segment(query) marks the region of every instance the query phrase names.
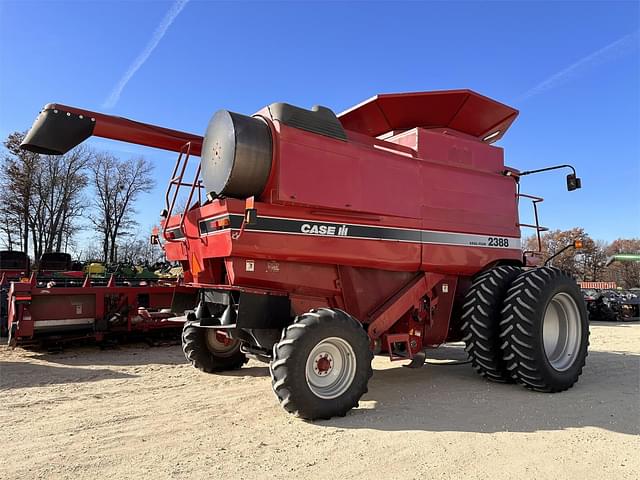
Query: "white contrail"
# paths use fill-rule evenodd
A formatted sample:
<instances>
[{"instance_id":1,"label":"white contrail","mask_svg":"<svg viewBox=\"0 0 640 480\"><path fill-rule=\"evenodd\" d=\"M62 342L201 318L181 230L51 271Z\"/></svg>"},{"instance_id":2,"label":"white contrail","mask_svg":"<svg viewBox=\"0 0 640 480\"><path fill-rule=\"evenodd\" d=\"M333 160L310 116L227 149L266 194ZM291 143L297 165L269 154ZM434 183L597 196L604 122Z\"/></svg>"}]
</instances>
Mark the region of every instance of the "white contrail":
<instances>
[{"instance_id":1,"label":"white contrail","mask_svg":"<svg viewBox=\"0 0 640 480\"><path fill-rule=\"evenodd\" d=\"M111 108L117 103L124 88L134 75L145 63L164 36L175 19L190 0L176 0L167 13L154 32L151 38L144 49L129 67L126 72L121 78L112 91L108 98L103 103L103 108Z\"/></svg>"},{"instance_id":2,"label":"white contrail","mask_svg":"<svg viewBox=\"0 0 640 480\"><path fill-rule=\"evenodd\" d=\"M620 57L633 51L639 46L638 30L623 37L608 45L594 52L553 75L521 95L515 101L523 101L534 96L548 91L569 81L589 69Z\"/></svg>"}]
</instances>

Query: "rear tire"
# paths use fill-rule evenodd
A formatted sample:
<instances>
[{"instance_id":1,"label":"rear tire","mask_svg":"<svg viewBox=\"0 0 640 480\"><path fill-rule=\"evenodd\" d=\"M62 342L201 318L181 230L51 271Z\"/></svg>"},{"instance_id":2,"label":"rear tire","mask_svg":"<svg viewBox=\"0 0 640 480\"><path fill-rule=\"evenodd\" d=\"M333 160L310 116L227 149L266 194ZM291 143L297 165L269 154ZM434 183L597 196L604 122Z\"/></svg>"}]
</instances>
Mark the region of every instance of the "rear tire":
<instances>
[{"instance_id":1,"label":"rear tire","mask_svg":"<svg viewBox=\"0 0 640 480\"><path fill-rule=\"evenodd\" d=\"M248 361L246 355L240 351L241 343L237 340L226 341L219 336L215 329L211 329L194 326L188 323L185 323L182 334L182 348L186 359L196 368L204 372L210 373L238 369Z\"/></svg>"},{"instance_id":2,"label":"rear tire","mask_svg":"<svg viewBox=\"0 0 640 480\"><path fill-rule=\"evenodd\" d=\"M295 322L284 330L280 341L274 345L272 361L270 367L273 389L282 407L288 412L308 420L328 419L334 416L344 416L351 409L357 406L362 395L367 392L367 385L372 373L371 363L373 355L369 347L369 338L361 324L342 310L322 308L298 316Z\"/></svg>"},{"instance_id":3,"label":"rear tire","mask_svg":"<svg viewBox=\"0 0 640 480\"><path fill-rule=\"evenodd\" d=\"M587 355L589 331L588 316L581 291L572 277L562 270L551 267L540 267L524 272L516 278L507 294L502 312L501 331L500 335L508 369L515 380L529 389L545 392L560 392L573 386L582 372Z\"/></svg>"},{"instance_id":4,"label":"rear tire","mask_svg":"<svg viewBox=\"0 0 640 480\"><path fill-rule=\"evenodd\" d=\"M506 293L514 279L522 272L521 268L513 266L500 266L489 269L477 276L464 298L462 321L463 340L466 344L465 349L468 354L474 369L482 376L494 382L509 383L513 382L503 359L503 353L500 347L501 342L499 337L502 305Z\"/></svg>"}]
</instances>

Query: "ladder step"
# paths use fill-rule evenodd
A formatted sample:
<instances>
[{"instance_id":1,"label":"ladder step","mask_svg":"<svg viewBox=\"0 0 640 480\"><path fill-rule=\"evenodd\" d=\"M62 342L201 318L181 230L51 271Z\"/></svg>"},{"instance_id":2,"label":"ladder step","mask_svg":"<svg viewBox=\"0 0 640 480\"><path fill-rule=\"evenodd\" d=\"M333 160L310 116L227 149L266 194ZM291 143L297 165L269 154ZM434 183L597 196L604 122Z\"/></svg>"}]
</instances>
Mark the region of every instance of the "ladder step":
<instances>
[{"instance_id":1,"label":"ladder step","mask_svg":"<svg viewBox=\"0 0 640 480\"><path fill-rule=\"evenodd\" d=\"M413 357L410 346L410 338L409 334L405 333L400 333L398 334L390 334L386 335L388 353L391 361L403 360L408 359L412 359ZM406 346L406 351L402 354L394 354L393 349L393 344L397 343L404 343Z\"/></svg>"}]
</instances>

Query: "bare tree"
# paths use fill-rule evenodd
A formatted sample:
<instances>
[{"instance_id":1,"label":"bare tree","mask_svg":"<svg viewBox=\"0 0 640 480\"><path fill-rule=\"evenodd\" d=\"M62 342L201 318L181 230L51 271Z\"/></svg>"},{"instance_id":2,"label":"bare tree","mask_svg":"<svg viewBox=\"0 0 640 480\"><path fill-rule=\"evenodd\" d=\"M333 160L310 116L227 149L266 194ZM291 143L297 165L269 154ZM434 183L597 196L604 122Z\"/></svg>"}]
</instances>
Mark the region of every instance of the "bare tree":
<instances>
[{"instance_id":1,"label":"bare tree","mask_svg":"<svg viewBox=\"0 0 640 480\"><path fill-rule=\"evenodd\" d=\"M14 243L12 236L20 236L18 244L23 251L28 254L29 250L30 215L30 206L35 193L34 182L38 173L39 155L34 153L22 150L20 146L25 134L18 132L12 132L4 142L7 152L3 155L0 170L0 184L3 220L2 227L9 240L7 241L12 248Z\"/></svg>"},{"instance_id":2,"label":"bare tree","mask_svg":"<svg viewBox=\"0 0 640 480\"><path fill-rule=\"evenodd\" d=\"M119 244L118 253L119 261L131 264L150 266L164 260L164 253L160 246L151 244L148 237L138 238L125 243Z\"/></svg>"},{"instance_id":3,"label":"bare tree","mask_svg":"<svg viewBox=\"0 0 640 480\"><path fill-rule=\"evenodd\" d=\"M143 157L121 160L109 154L102 153L96 155L90 166L91 182L95 192L94 197L94 213L90 218L101 238L103 258L105 262L113 263L117 261L117 240L128 233L127 229L135 225L133 218L135 211L134 205L140 194L149 192L154 188L154 182L152 175L153 166Z\"/></svg>"},{"instance_id":4,"label":"bare tree","mask_svg":"<svg viewBox=\"0 0 640 480\"><path fill-rule=\"evenodd\" d=\"M83 214L86 203L82 197L82 193L88 182L86 168L91 160L93 154L84 147L79 147L62 156L46 156L42 157L39 173L34 182L35 190L38 194L33 196L31 206L32 242L34 247L34 253L37 259L42 253L54 251L61 251L66 240L75 233L75 220Z\"/></svg>"},{"instance_id":5,"label":"bare tree","mask_svg":"<svg viewBox=\"0 0 640 480\"><path fill-rule=\"evenodd\" d=\"M5 242L11 249L16 242L14 238L19 236L22 250L28 252L30 243L36 260L42 253L61 250L75 233L77 218L82 215L85 204L82 197L82 193L87 184L86 168L91 158L91 151L84 147L78 147L64 155L58 156L40 155L24 151L18 148L25 134L15 132L8 137L5 143L8 152L4 157L0 168L1 202L2 221L0 227L5 237Z\"/></svg>"},{"instance_id":6,"label":"bare tree","mask_svg":"<svg viewBox=\"0 0 640 480\"><path fill-rule=\"evenodd\" d=\"M21 249L22 229L21 216L11 209L7 200L11 193L9 190L0 185L0 237L2 240L1 246L9 250Z\"/></svg>"}]
</instances>

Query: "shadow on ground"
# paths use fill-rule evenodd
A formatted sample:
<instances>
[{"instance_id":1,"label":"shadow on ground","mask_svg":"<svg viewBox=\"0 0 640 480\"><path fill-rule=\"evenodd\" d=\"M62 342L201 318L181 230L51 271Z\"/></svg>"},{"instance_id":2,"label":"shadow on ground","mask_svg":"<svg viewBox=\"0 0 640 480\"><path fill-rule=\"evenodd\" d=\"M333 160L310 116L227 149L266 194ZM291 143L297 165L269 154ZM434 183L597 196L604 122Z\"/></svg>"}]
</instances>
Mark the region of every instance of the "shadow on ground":
<instances>
[{"instance_id":1,"label":"shadow on ground","mask_svg":"<svg viewBox=\"0 0 640 480\"><path fill-rule=\"evenodd\" d=\"M640 324L640 321L620 321L616 322L596 321L589 321L590 325L596 326L611 327L624 327L629 328L635 325Z\"/></svg>"},{"instance_id":2,"label":"shadow on ground","mask_svg":"<svg viewBox=\"0 0 640 480\"><path fill-rule=\"evenodd\" d=\"M138 376L107 369L93 369L83 368L61 367L23 362L2 362L0 365L0 391L20 388L37 387L58 384L79 383L99 381L109 379L134 378Z\"/></svg>"},{"instance_id":3,"label":"shadow on ground","mask_svg":"<svg viewBox=\"0 0 640 480\"><path fill-rule=\"evenodd\" d=\"M478 376L469 365L427 365L423 368L414 370L400 367L403 362L397 362L391 368L377 360L376 365L384 365L383 369L375 371L369 385L369 393L363 397L360 408L352 411L345 417L316 423L319 427L328 426L350 429L368 429L386 431L457 431L487 433L508 431L527 432L592 427L633 435L640 434L640 389L639 385L640 355L626 352L591 350L584 372L578 383L569 391L553 394L532 392L516 385L491 383ZM102 351L94 347L83 347L56 354L42 353L33 357L50 362L50 366L8 362L1 366L0 387L4 389L61 383L94 381L110 378L124 378L133 376L105 369L85 369L76 367L101 365L120 366L150 364L179 365L186 363L180 346L150 347L143 345L126 345L114 350ZM467 356L461 346L447 345L428 352L429 361L436 362L445 360L464 361ZM251 364L241 369L219 374L231 377L268 377L268 368L260 364ZM630 324L603 324L623 328ZM57 367L52 364L64 365L69 367Z\"/></svg>"},{"instance_id":4,"label":"shadow on ground","mask_svg":"<svg viewBox=\"0 0 640 480\"><path fill-rule=\"evenodd\" d=\"M217 372L216 375L234 377L243 377L247 376L254 377L269 377L269 369L267 365L257 364L243 367L237 370L228 371L222 372Z\"/></svg>"},{"instance_id":5,"label":"shadow on ground","mask_svg":"<svg viewBox=\"0 0 640 480\"><path fill-rule=\"evenodd\" d=\"M72 366L105 365L120 366L129 366L153 364L171 365L186 364L186 360L182 351L180 345L172 345L150 346L144 343L134 343L111 347L103 350L96 346L85 346L69 347L58 353L53 353L38 351L33 351L32 358L51 363Z\"/></svg>"},{"instance_id":6,"label":"shadow on ground","mask_svg":"<svg viewBox=\"0 0 640 480\"><path fill-rule=\"evenodd\" d=\"M388 431L458 431L488 433L504 431L529 432L544 430L561 430L571 428L596 427L628 434L640 434L640 393L638 379L640 368L640 356L628 353L591 351L584 372L577 384L568 391L554 394L532 392L518 385L492 383L478 376L469 365L428 365L418 370L395 368L375 371L369 386L369 393L363 397L362 407L351 412L345 417L319 422L320 425L353 429L370 429ZM435 351L430 357L464 359L464 351L457 347L442 347L442 351Z\"/></svg>"}]
</instances>

